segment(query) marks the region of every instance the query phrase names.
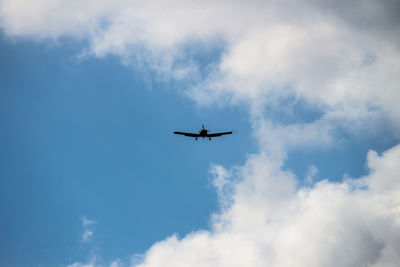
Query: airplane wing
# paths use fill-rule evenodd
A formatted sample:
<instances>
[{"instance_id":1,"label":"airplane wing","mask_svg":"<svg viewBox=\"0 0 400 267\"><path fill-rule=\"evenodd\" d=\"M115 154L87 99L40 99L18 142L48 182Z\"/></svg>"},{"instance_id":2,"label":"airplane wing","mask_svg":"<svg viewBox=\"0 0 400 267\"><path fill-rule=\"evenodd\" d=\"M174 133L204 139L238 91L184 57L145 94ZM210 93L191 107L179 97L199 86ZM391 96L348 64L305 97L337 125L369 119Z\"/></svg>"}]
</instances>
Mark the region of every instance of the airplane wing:
<instances>
[{"instance_id":1,"label":"airplane wing","mask_svg":"<svg viewBox=\"0 0 400 267\"><path fill-rule=\"evenodd\" d=\"M193 133L188 133L184 132L174 131L174 134L176 134L192 137L198 137L201 135Z\"/></svg>"},{"instance_id":2,"label":"airplane wing","mask_svg":"<svg viewBox=\"0 0 400 267\"><path fill-rule=\"evenodd\" d=\"M232 134L232 132L219 132L221 133L217 133L207 134L207 137L216 137L229 134Z\"/></svg>"}]
</instances>

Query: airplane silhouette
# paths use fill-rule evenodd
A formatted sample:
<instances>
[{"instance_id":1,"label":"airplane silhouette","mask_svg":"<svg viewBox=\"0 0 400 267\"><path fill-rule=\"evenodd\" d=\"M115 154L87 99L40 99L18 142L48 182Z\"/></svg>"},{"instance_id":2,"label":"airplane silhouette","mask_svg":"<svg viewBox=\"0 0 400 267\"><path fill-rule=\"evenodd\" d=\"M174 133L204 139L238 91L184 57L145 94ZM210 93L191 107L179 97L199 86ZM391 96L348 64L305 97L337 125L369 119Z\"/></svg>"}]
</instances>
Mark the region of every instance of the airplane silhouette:
<instances>
[{"instance_id":1,"label":"airplane silhouette","mask_svg":"<svg viewBox=\"0 0 400 267\"><path fill-rule=\"evenodd\" d=\"M194 133L190 133L184 132L174 131L174 134L177 134L191 137L195 137L195 141L196 140L199 138L197 137L208 138L210 141L212 137L218 137L223 135L232 134L232 130L231 132L225 132L213 133L209 134L207 129L205 129L203 123L202 126L202 130L201 128L198 134Z\"/></svg>"}]
</instances>

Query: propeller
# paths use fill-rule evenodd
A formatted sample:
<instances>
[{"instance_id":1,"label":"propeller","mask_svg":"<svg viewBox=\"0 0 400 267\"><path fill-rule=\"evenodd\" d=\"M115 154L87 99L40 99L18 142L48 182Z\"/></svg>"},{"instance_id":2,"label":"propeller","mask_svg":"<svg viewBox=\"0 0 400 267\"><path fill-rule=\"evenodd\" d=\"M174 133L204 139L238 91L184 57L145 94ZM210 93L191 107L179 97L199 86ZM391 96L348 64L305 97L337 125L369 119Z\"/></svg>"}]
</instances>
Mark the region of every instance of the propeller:
<instances>
[{"instance_id":1,"label":"propeller","mask_svg":"<svg viewBox=\"0 0 400 267\"><path fill-rule=\"evenodd\" d=\"M207 131L202 123L202 127L201 131L203 131L203 130L207 132L208 132L208 129Z\"/></svg>"}]
</instances>

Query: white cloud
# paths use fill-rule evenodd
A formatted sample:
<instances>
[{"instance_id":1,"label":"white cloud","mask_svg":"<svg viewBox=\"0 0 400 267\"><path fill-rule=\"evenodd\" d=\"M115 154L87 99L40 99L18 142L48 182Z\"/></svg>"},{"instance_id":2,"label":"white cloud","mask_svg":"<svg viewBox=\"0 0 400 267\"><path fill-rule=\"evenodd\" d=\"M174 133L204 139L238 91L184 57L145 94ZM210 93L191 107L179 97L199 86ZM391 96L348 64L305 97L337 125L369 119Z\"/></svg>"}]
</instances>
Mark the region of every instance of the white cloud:
<instances>
[{"instance_id":1,"label":"white cloud","mask_svg":"<svg viewBox=\"0 0 400 267\"><path fill-rule=\"evenodd\" d=\"M110 264L110 267L117 267L121 266L120 263L121 265L121 261L118 259L114 261Z\"/></svg>"},{"instance_id":2,"label":"white cloud","mask_svg":"<svg viewBox=\"0 0 400 267\"><path fill-rule=\"evenodd\" d=\"M82 225L85 227L88 227L95 224L95 221L91 220L90 220L85 216L81 216Z\"/></svg>"},{"instance_id":3,"label":"white cloud","mask_svg":"<svg viewBox=\"0 0 400 267\"><path fill-rule=\"evenodd\" d=\"M310 187L296 189L296 180L292 173L282 171L279 165L264 155L257 155L250 158L246 165L232 174L238 178L227 182L228 172L217 166L213 170L217 187L230 186L234 189L221 199L230 199L230 207L214 217L213 230L195 232L180 239L174 235L167 239L153 245L146 253L144 261L137 266L143 267L162 266L211 266L284 266L399 266L400 256L398 252L400 248L400 181L399 176L400 146L396 146L381 156L372 151L368 155L368 164L371 174L359 179L348 179L342 182L321 181ZM223 190L218 191L223 194Z\"/></svg>"},{"instance_id":4,"label":"white cloud","mask_svg":"<svg viewBox=\"0 0 400 267\"><path fill-rule=\"evenodd\" d=\"M125 65L156 73L159 79L184 81L184 89L187 95L201 105L234 103L243 102L248 104L255 135L261 146L260 150L275 153L281 158L292 148L329 147L337 142L336 133L338 128L355 135L376 134L377 129L390 127L396 137L400 137L400 106L397 102L400 97L400 37L400 21L393 10L399 10L400 6L396 1L382 3L374 0L360 1L335 1L335 5L318 1L305 0L294 3L290 1L195 1L110 1L58 1L39 0L33 5L30 0L3 0L0 4L0 21L5 33L13 37L29 37L38 40L48 39L57 40L62 36L88 41L88 47L81 53L85 56L102 57L109 54L117 55ZM283 126L279 120L272 122L264 107L269 107L271 113L279 114L287 110L297 112L280 100L293 96L295 102L299 100L321 112L321 116L312 121L304 122L293 122ZM199 63L192 56L200 46L206 49L222 43L224 47L221 57L210 63L207 75L200 74Z\"/></svg>"},{"instance_id":5,"label":"white cloud","mask_svg":"<svg viewBox=\"0 0 400 267\"><path fill-rule=\"evenodd\" d=\"M341 182L320 181L310 186L298 187L296 177L290 172L281 170L282 162L265 154L252 155L244 166L229 170L217 165L212 166L213 182L219 195L221 210L212 217L211 230L197 231L180 238L175 235L156 243L143 256L137 255L132 258L131 266L143 267L164 266L202 266L212 267L259 266L305 266L309 267L330 266L353 266L394 267L400 264L400 187L400 144L380 155L373 151L369 151L367 159L369 174L358 179L348 178ZM106 266L93 260L86 264L77 262L68 267ZM108 266L128 266L129 264L118 259ZM317 175L316 169L311 167L310 175Z\"/></svg>"},{"instance_id":6,"label":"white cloud","mask_svg":"<svg viewBox=\"0 0 400 267\"><path fill-rule=\"evenodd\" d=\"M315 177L318 173L318 168L314 165L310 165L307 172L305 179L305 182L309 184L312 184L315 179Z\"/></svg>"},{"instance_id":7,"label":"white cloud","mask_svg":"<svg viewBox=\"0 0 400 267\"><path fill-rule=\"evenodd\" d=\"M276 101L279 97L291 95L323 108L327 117L345 118L355 121L362 119L370 120L371 115L383 112L395 123L396 127L400 127L400 108L396 100L400 98L399 82L400 72L399 29L400 23L396 11L400 6L397 1L337 1L333 4L307 0L297 2L289 1L206 1L153 1L149 2L120 0L84 1L41 0L33 2L26 0L3 0L0 4L1 26L9 36L31 37L37 39L57 39L64 36L90 41L86 53L101 57L108 54L118 55L125 64L156 71L162 79L190 79L193 84L188 94L201 103L213 101L250 101L253 109ZM221 61L216 63L211 74L200 80L196 61L191 58L191 53L182 48L193 43L208 46L220 40L226 45Z\"/></svg>"},{"instance_id":8,"label":"white cloud","mask_svg":"<svg viewBox=\"0 0 400 267\"><path fill-rule=\"evenodd\" d=\"M84 233L82 235L82 240L83 242L87 242L90 241L93 235L93 231L88 229L85 229Z\"/></svg>"},{"instance_id":9,"label":"white cloud","mask_svg":"<svg viewBox=\"0 0 400 267\"><path fill-rule=\"evenodd\" d=\"M95 261L91 261L88 263L76 262L72 264L65 266L68 267L96 267L105 266L101 264L96 264L96 262ZM115 260L108 266L111 267L118 267L123 265L120 265L120 261L119 260Z\"/></svg>"},{"instance_id":10,"label":"white cloud","mask_svg":"<svg viewBox=\"0 0 400 267\"><path fill-rule=\"evenodd\" d=\"M82 225L83 229L83 232L81 236L81 241L84 243L86 243L92 240L94 232L93 228L96 223L95 221L91 220L90 220L85 216L81 216Z\"/></svg>"},{"instance_id":11,"label":"white cloud","mask_svg":"<svg viewBox=\"0 0 400 267\"><path fill-rule=\"evenodd\" d=\"M124 262L119 259L117 259L113 261L109 264L104 264L100 263L101 261L101 257L99 257L99 255L95 253L96 254L92 254L90 258L88 259L86 263L84 262L75 262L66 266L67 267L106 267L104 266L113 267L118 267L127 266Z\"/></svg>"},{"instance_id":12,"label":"white cloud","mask_svg":"<svg viewBox=\"0 0 400 267\"><path fill-rule=\"evenodd\" d=\"M74 263L66 266L69 267L94 267L96 266L92 263L84 264L79 262L75 262L77 263Z\"/></svg>"},{"instance_id":13,"label":"white cloud","mask_svg":"<svg viewBox=\"0 0 400 267\"><path fill-rule=\"evenodd\" d=\"M257 120L253 123L254 133L259 143L260 150L272 156L270 157L279 160L286 158L286 153L289 148L314 148L329 147L334 141L334 126L325 120L314 121L310 123L306 123L283 125L277 125L263 118Z\"/></svg>"}]
</instances>

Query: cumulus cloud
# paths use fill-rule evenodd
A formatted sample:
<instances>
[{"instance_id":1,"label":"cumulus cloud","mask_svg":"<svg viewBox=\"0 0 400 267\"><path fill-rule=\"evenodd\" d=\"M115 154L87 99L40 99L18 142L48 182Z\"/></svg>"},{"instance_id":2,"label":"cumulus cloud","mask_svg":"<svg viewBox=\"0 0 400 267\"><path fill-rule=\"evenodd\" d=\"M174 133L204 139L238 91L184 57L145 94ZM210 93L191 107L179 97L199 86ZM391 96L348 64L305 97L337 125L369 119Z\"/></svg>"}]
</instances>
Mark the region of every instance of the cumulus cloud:
<instances>
[{"instance_id":1,"label":"cumulus cloud","mask_svg":"<svg viewBox=\"0 0 400 267\"><path fill-rule=\"evenodd\" d=\"M34 2L23 0L3 0L0 4L0 24L5 34L13 38L32 38L36 40L59 40L63 37L84 41L88 44L82 55L100 57L111 54L120 58L123 64L148 72L153 72L158 79L180 81L185 94L201 105L244 103L248 105L255 136L263 151L284 157L288 150L295 148L330 146L336 143L338 129L357 135L362 134L379 135L379 129L391 127L395 136L400 136L400 106L397 102L400 97L400 40L399 36L400 22L397 15L400 8L398 1L338 1L334 3L309 0L299 1L226 1L184 1L180 0L147 2L120 0L84 1L40 0ZM271 115L297 111L292 107L299 103L320 112L319 116L309 121L293 121L287 124L271 119ZM194 55L216 47L224 47L216 58L206 63L197 61Z\"/></svg>"},{"instance_id":2,"label":"cumulus cloud","mask_svg":"<svg viewBox=\"0 0 400 267\"><path fill-rule=\"evenodd\" d=\"M400 262L399 250L400 246L400 181L399 176L400 146L396 146L380 156L374 151L368 152L369 175L358 179L350 179L335 183L324 180L309 187L296 188L296 179L292 173L282 171L278 163L271 161L266 155L256 155L250 158L245 166L230 173L220 166L214 166L215 183L224 207L229 207L213 217L212 231L200 231L192 233L180 239L176 235L155 244L147 251L143 262L138 267L166 266L292 266L398 266ZM225 191L220 189L227 186L233 189Z\"/></svg>"},{"instance_id":3,"label":"cumulus cloud","mask_svg":"<svg viewBox=\"0 0 400 267\"><path fill-rule=\"evenodd\" d=\"M400 264L400 186L400 144L380 155L371 150L367 156L369 174L358 179L348 178L340 182L332 182L325 180L309 185L299 187L296 176L292 172L282 170L282 161L270 158L266 153L251 156L245 165L228 170L218 165L212 166L213 184L217 190L221 210L212 216L211 229L193 232L181 238L175 235L156 243L144 255L135 255L130 263L119 260L112 262L110 266L154 267L159 266L209 266L228 267L243 266L309 266L353 266L394 267ZM69 266L107 266L93 260L86 264L77 262ZM312 166L309 172L311 176L317 176L317 170Z\"/></svg>"},{"instance_id":4,"label":"cumulus cloud","mask_svg":"<svg viewBox=\"0 0 400 267\"><path fill-rule=\"evenodd\" d=\"M59 40L65 36L89 43L83 55L101 57L111 54L118 56L125 65L154 71L161 79L187 80L190 85L185 93L200 104L221 103L248 103L255 136L260 146L260 153L249 158L245 165L231 170L216 165L212 170L221 208L220 212L212 217L212 230L198 231L181 238L174 235L153 245L145 254L142 262L131 264L139 267L162 266L390 266L399 266L400 236L400 183L399 174L400 147L396 146L379 157L374 151L368 154L369 175L358 179L348 179L342 182L320 181L307 187L299 187L295 174L281 170L287 149L329 146L335 143L338 127L364 134L384 120L399 132L400 126L400 48L400 3L396 1L361 0L325 2L312 0L296 1L184 1L180 0L147 2L122 0L83 1L43 0L1 0L0 5L0 24L5 34L13 38L32 38L36 40ZM298 101L313 108L320 114L310 121L292 120L287 124L273 118L273 113L293 112ZM198 47L212 47L218 44L224 48L218 58L209 63L207 74L201 74L200 65L192 55ZM90 239L93 233L89 222L81 240ZM318 174L311 169L310 178ZM93 266L80 263L74 263L78 266Z\"/></svg>"},{"instance_id":5,"label":"cumulus cloud","mask_svg":"<svg viewBox=\"0 0 400 267\"><path fill-rule=\"evenodd\" d=\"M308 0L295 2L289 1L194 1L108 1L54 1L42 0L34 2L23 0L3 0L0 5L1 26L7 35L17 37L32 37L36 39L57 39L61 37L70 37L90 42L86 53L100 57L109 54L119 55L125 64L152 70L167 79L189 79L193 85L188 88L188 94L201 104L216 101L250 101L253 110L268 105L288 95L304 100L323 109L327 118L367 119L382 112L400 126L400 108L396 101L400 96L399 84L400 70L399 31L400 21L397 16L400 9L399 1L346 1L324 2ZM225 43L225 48L220 59L212 65L211 71L204 79L200 79L198 65L191 55L190 44L209 46L219 42Z\"/></svg>"}]
</instances>

